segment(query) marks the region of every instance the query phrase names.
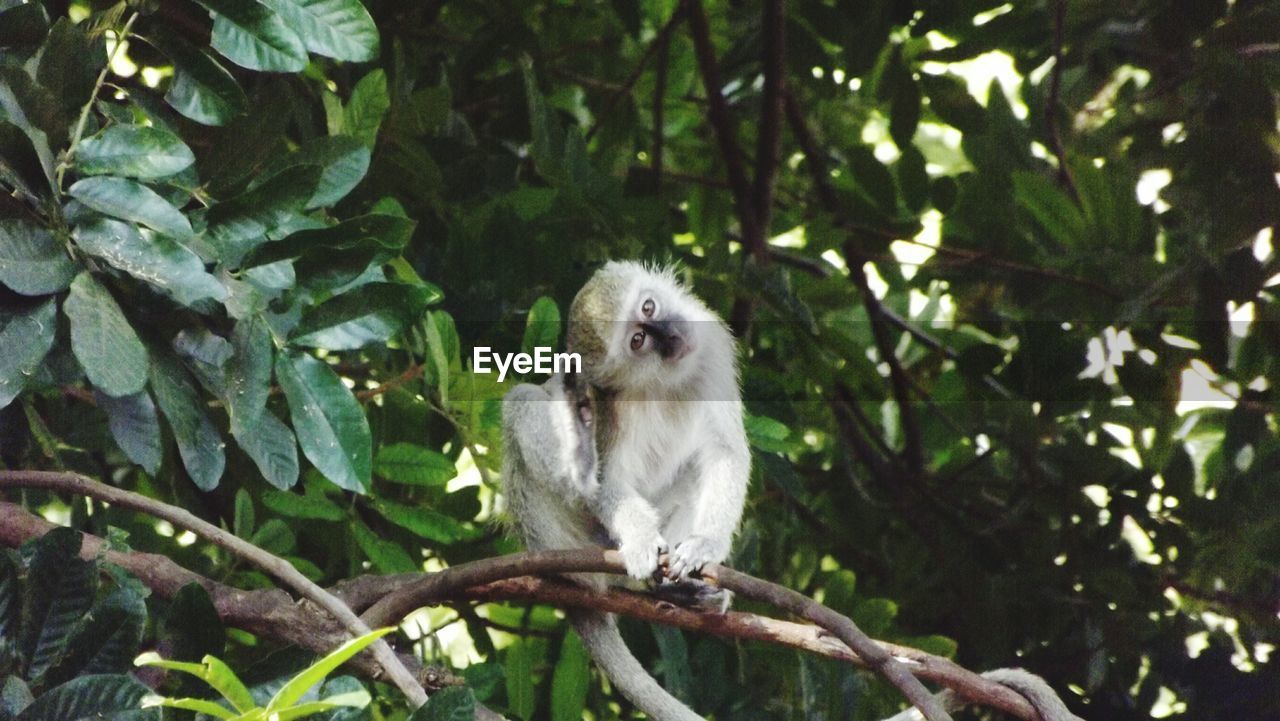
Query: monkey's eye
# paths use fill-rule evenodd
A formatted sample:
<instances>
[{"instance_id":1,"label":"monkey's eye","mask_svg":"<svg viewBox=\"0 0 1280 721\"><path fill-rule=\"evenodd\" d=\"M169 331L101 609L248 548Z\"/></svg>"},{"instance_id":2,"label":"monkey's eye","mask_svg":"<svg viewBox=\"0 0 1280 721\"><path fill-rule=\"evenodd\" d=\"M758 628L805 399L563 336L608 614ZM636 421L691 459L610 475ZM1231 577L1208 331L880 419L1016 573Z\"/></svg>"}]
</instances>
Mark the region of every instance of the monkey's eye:
<instances>
[{"instance_id":1,"label":"monkey's eye","mask_svg":"<svg viewBox=\"0 0 1280 721\"><path fill-rule=\"evenodd\" d=\"M654 301L651 299L646 299L642 304L641 310L645 317L652 317L656 308Z\"/></svg>"},{"instance_id":2,"label":"monkey's eye","mask_svg":"<svg viewBox=\"0 0 1280 721\"><path fill-rule=\"evenodd\" d=\"M637 332L631 337L630 346L633 351L638 351L643 346L645 339L645 333L641 332Z\"/></svg>"}]
</instances>

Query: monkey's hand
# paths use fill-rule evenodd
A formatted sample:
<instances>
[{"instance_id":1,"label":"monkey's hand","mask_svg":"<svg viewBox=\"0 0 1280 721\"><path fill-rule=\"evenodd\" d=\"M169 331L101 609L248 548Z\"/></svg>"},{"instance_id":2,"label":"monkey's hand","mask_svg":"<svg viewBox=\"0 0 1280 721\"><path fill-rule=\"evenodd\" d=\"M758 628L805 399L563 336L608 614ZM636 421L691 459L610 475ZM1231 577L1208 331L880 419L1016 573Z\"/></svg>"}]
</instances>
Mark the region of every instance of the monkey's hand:
<instances>
[{"instance_id":1,"label":"monkey's hand","mask_svg":"<svg viewBox=\"0 0 1280 721\"><path fill-rule=\"evenodd\" d=\"M687 579L690 575L700 572L705 565L718 562L727 556L727 550L724 545L705 536L693 535L678 544L671 554L666 574L668 578L679 580Z\"/></svg>"},{"instance_id":2,"label":"monkey's hand","mask_svg":"<svg viewBox=\"0 0 1280 721\"><path fill-rule=\"evenodd\" d=\"M631 578L642 581L652 580L658 570L659 555L667 552L667 545L660 534L654 533L651 537L633 542L622 541L619 545L619 552L623 557L627 572Z\"/></svg>"}]
</instances>

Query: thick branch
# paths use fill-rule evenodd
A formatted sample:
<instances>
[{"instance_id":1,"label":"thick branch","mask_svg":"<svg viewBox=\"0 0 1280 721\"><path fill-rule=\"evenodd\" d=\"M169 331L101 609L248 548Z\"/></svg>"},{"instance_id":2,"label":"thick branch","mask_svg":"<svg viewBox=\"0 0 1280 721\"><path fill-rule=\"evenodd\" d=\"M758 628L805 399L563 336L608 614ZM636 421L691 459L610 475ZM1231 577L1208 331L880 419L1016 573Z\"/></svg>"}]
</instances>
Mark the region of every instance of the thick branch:
<instances>
[{"instance_id":1,"label":"thick branch","mask_svg":"<svg viewBox=\"0 0 1280 721\"><path fill-rule=\"evenodd\" d=\"M867 667L866 663L844 644L819 627L738 612L721 615L681 608L644 595L615 590L602 594L561 581L518 575L471 587L446 589L428 604L504 601L544 603L560 607L588 608L723 637L776 644ZM326 614L318 613L305 604L297 604L285 593L277 589L242 591L211 580L180 567L164 555L103 551L103 540L85 533L81 554L86 560L104 554L105 560L126 569L160 597L169 599L188 583L200 583L209 593L219 616L227 625L248 630L263 637L294 644L323 654L347 638L344 629ZM912 648L877 642L886 652L907 661L914 675L954 690L969 701L1000 709L1030 721L1038 721L1034 709L1020 694L940 658ZM362 576L341 582L329 591L354 609L368 608L380 599L420 581L420 573L382 576ZM14 548L47 532L55 526L15 504L0 502L0 546ZM531 554L520 554L476 562L485 565L501 560L504 567L518 574ZM356 672L374 678L381 669L361 656L351 662ZM555 570L565 572L575 570L567 565Z\"/></svg>"},{"instance_id":2,"label":"thick branch","mask_svg":"<svg viewBox=\"0 0 1280 721\"><path fill-rule=\"evenodd\" d=\"M670 36L683 18L682 7L678 6L670 18L663 26L647 47L635 67L622 85L617 88L597 117L585 137L588 142L592 139L603 123L604 119L612 112L622 99L629 94L641 76L646 65L653 56L660 51L665 55Z\"/></svg>"},{"instance_id":3,"label":"thick branch","mask_svg":"<svg viewBox=\"0 0 1280 721\"><path fill-rule=\"evenodd\" d=\"M182 509L72 473L33 471L0 471L0 488L36 488L85 496L104 502L142 512L189 531L249 562L276 578L331 614L354 636L363 635L371 631L350 608L299 572L292 564ZM405 695L414 707L420 706L428 699L424 690L386 642L379 640L370 648L389 678Z\"/></svg>"},{"instance_id":4,"label":"thick branch","mask_svg":"<svg viewBox=\"0 0 1280 721\"><path fill-rule=\"evenodd\" d=\"M778 165L781 136L785 74L785 0L765 0L762 19L763 47L763 71L764 79L756 157L756 170L753 201L761 234L758 247L749 248L758 261L768 260L764 237L768 234L771 222L774 188Z\"/></svg>"},{"instance_id":5,"label":"thick branch","mask_svg":"<svg viewBox=\"0 0 1280 721\"><path fill-rule=\"evenodd\" d=\"M745 246L753 256L763 250L764 240L751 199L750 186L726 100L722 92L723 85L706 15L701 0L687 0L685 5L699 70L708 100L708 119L712 126L719 146L742 231Z\"/></svg>"}]
</instances>

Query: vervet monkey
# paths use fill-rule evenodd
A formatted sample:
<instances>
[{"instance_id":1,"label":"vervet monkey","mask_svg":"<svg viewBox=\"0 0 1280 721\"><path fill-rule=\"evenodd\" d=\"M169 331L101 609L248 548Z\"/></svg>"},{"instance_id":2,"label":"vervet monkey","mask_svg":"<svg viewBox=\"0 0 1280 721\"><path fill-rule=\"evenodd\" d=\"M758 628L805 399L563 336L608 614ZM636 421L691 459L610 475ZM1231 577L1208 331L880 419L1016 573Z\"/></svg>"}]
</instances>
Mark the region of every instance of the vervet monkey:
<instances>
[{"instance_id":1,"label":"vervet monkey","mask_svg":"<svg viewBox=\"0 0 1280 721\"><path fill-rule=\"evenodd\" d=\"M682 581L727 557L742 514L750 473L750 454L744 428L734 341L725 323L679 283L672 272L631 262L611 262L595 273L574 299L568 317L568 350L582 355L582 374L556 376L542 386L519 385L504 399L504 487L514 524L530 550L615 546L624 558L628 576L641 581L655 576L661 553L668 553L667 578ZM622 694L655 721L700 721L701 717L665 691L629 652L611 615L590 611L571 611L568 616L592 657ZM606 580L581 574L574 579L602 589Z\"/></svg>"},{"instance_id":2,"label":"vervet monkey","mask_svg":"<svg viewBox=\"0 0 1280 721\"><path fill-rule=\"evenodd\" d=\"M734 339L723 322L676 281L671 271L615 261L597 272L577 295L569 312L568 347L582 356L582 374L557 374L541 387L522 383L506 395L503 408L504 428L503 479L509 515L530 550L618 547L631 577L644 581L655 574L660 553L669 551L668 578L685 579L707 564L725 560L741 516L750 472L750 457L743 424ZM621 692L654 721L702 721L698 715L664 690L628 650L611 615L585 609L566 612L593 659ZM1040 713L1043 721L1077 721L1042 678L1018 669L1000 669L983 675L1024 695ZM593 574L574 574L574 580L602 590L607 580ZM947 709L959 708L963 701L946 691L939 695ZM922 717L913 708L887 721L913 721Z\"/></svg>"}]
</instances>

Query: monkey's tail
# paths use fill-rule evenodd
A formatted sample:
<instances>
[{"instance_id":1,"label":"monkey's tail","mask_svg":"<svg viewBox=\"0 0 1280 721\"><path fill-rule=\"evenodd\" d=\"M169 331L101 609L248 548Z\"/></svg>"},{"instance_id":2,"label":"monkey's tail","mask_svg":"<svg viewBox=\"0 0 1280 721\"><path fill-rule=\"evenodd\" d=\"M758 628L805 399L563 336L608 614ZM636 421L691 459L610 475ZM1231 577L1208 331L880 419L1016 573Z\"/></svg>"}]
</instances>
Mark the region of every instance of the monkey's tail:
<instances>
[{"instance_id":1,"label":"monkey's tail","mask_svg":"<svg viewBox=\"0 0 1280 721\"><path fill-rule=\"evenodd\" d=\"M568 610L568 619L581 638L586 649L614 686L653 721L706 721L665 690L631 653L621 635L614 616L593 611Z\"/></svg>"},{"instance_id":2,"label":"monkey's tail","mask_svg":"<svg viewBox=\"0 0 1280 721\"><path fill-rule=\"evenodd\" d=\"M1038 676L1019 668L1003 668L985 672L980 674L985 678L1011 688L1029 701L1043 721L1084 721L1074 714L1046 682ZM937 695L948 711L957 711L965 705L964 701L948 690ZM911 708L883 721L920 721L924 718L916 709Z\"/></svg>"}]
</instances>

